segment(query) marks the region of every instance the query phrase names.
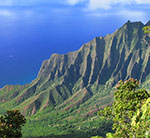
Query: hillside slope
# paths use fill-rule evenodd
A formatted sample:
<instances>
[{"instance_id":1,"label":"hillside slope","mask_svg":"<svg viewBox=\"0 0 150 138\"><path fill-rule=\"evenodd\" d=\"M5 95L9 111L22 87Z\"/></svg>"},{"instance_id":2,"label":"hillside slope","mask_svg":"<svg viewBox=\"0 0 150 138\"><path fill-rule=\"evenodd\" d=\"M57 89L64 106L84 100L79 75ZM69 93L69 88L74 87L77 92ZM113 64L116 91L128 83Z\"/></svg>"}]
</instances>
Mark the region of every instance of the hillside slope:
<instances>
[{"instance_id":1,"label":"hillside slope","mask_svg":"<svg viewBox=\"0 0 150 138\"><path fill-rule=\"evenodd\" d=\"M79 50L62 55L57 54L53 54L50 59L44 61L38 74L37 78L30 84L23 86L6 86L0 90L0 113L2 113L9 109L17 108L21 110L23 114L27 116L31 116L30 119L35 120L48 120L52 117L58 121L54 122L49 123L57 130L58 129L55 124L60 121L62 125L66 120L69 121L74 119L77 124L82 120L84 123L84 118L91 116L106 105L110 105L112 102L113 93L111 88L120 80L125 80L131 77L135 78L143 82L150 73L149 67L150 61L150 37L142 31L144 24L140 22L133 22L132 24L130 20L112 34L107 35L104 37L97 37L82 46ZM44 132L38 133L44 136ZM79 117L83 117L80 121ZM63 123L61 122L63 119Z\"/></svg>"}]
</instances>

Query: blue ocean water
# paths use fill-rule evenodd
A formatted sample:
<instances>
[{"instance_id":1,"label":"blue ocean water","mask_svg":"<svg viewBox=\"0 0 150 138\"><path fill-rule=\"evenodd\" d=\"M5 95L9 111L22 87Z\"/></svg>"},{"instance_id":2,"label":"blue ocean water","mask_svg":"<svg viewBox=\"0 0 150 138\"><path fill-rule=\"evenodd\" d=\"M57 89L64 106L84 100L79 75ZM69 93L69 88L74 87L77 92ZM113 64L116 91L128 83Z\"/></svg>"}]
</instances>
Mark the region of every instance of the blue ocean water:
<instances>
[{"instance_id":1,"label":"blue ocean water","mask_svg":"<svg viewBox=\"0 0 150 138\"><path fill-rule=\"evenodd\" d=\"M113 32L124 24L128 19L122 18L121 20L118 16L108 15L107 16L93 15L80 9L82 7L75 7L77 8L69 7L63 7L55 6L42 5L38 6L26 6L0 7L0 88L7 84L23 84L28 83L35 79L37 75L43 60L50 58L51 54L55 53L64 54L68 52L77 50L85 43L91 40L97 36L104 36L109 33Z\"/></svg>"}]
</instances>

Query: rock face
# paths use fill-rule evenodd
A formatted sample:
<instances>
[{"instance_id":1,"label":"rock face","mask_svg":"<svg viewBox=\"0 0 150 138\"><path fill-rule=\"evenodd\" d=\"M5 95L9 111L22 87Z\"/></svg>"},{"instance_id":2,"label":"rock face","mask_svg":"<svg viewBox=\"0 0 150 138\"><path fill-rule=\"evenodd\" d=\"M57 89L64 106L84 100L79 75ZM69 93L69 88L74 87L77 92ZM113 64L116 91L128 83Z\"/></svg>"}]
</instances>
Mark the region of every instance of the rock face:
<instances>
[{"instance_id":1,"label":"rock face","mask_svg":"<svg viewBox=\"0 0 150 138\"><path fill-rule=\"evenodd\" d=\"M38 77L42 80L46 78L54 81L55 79L63 77L63 82L71 83L73 87L78 81L82 84L81 87L85 87L96 82L98 84L105 84L108 80L112 79L112 85L114 85L118 80L123 79L123 80L132 77L136 78L142 82L146 76L150 73L150 70L148 69L150 60L150 37L144 34L143 33L142 28L145 26L140 22L131 23L129 20L125 25L116 31L112 34L104 37L97 37L88 43L84 45L77 51L63 55L53 54L50 59L43 62L42 66L39 73Z\"/></svg>"},{"instance_id":2,"label":"rock face","mask_svg":"<svg viewBox=\"0 0 150 138\"><path fill-rule=\"evenodd\" d=\"M144 80L150 73L149 64L150 66L150 39L149 35L144 34L143 30L144 24L140 22L133 22L127 21L121 28L117 30L112 34L107 35L104 37L96 37L91 41L85 44L77 51L62 55L57 54L53 54L50 59L44 61L37 77L33 82L26 87L18 94L8 100L13 100L12 104L14 107L18 107L22 109L25 114L31 115L46 108L46 107L60 105L60 104L67 105L64 103L71 103L66 109L68 109L75 105L80 105L91 99L96 93L96 91L99 91L100 86L102 86L113 87L120 79L125 80L131 77L140 80L142 83ZM7 94L0 90L0 101L5 101ZM150 23L148 21L147 25ZM15 93L15 90L12 92ZM68 101L72 100L72 102Z\"/></svg>"}]
</instances>

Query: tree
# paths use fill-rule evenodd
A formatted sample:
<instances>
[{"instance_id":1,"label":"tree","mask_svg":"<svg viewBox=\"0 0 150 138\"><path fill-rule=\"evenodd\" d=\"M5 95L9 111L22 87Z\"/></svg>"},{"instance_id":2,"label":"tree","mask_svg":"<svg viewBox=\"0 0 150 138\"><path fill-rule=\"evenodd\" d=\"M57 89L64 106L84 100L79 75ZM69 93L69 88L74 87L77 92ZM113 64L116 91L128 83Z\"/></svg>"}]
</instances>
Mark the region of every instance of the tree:
<instances>
[{"instance_id":1,"label":"tree","mask_svg":"<svg viewBox=\"0 0 150 138\"><path fill-rule=\"evenodd\" d=\"M20 138L22 137L21 128L26 122L26 121L25 117L21 114L19 110L10 110L5 114L6 115L0 116L0 138Z\"/></svg>"},{"instance_id":2,"label":"tree","mask_svg":"<svg viewBox=\"0 0 150 138\"><path fill-rule=\"evenodd\" d=\"M144 129L143 132L138 130L143 129L139 122L139 119L141 123L143 120L146 122L147 122L147 118L143 119L142 121L141 116L137 116L137 113L142 110L143 105L145 102L150 96L146 90L144 89L138 89L139 87L139 83L138 81L133 79L130 79L126 81L119 81L119 82L116 86L117 90L114 93L114 101L111 107L105 107L103 111L99 111L98 115L105 117L105 118L113 120L114 124L113 123L113 128L115 131L115 133L111 135L110 133L108 136L109 137L122 138L140 138L145 138L145 136ZM136 121L136 123L134 123L132 122L138 119L138 121ZM136 119L132 119L135 118L137 118Z\"/></svg>"},{"instance_id":3,"label":"tree","mask_svg":"<svg viewBox=\"0 0 150 138\"><path fill-rule=\"evenodd\" d=\"M143 29L144 33L150 33L150 26L145 26Z\"/></svg>"}]
</instances>

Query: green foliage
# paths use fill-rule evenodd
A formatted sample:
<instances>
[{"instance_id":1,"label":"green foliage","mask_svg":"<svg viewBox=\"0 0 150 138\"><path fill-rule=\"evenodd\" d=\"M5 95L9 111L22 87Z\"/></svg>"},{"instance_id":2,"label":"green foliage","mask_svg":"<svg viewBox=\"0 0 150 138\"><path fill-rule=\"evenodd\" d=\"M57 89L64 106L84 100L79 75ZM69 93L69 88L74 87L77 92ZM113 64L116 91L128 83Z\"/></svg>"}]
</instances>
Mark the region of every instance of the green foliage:
<instances>
[{"instance_id":1,"label":"green foliage","mask_svg":"<svg viewBox=\"0 0 150 138\"><path fill-rule=\"evenodd\" d=\"M118 137L118 138L122 137L127 138L139 137L144 138L145 136L145 135L142 131L138 131L142 129L143 129L141 123L135 123L137 124L133 125L133 118L136 114L137 115L136 119L141 121L139 122L142 122L147 123L148 119L149 118L141 118L141 115L138 119L138 117L137 113L140 114L137 112L143 109L143 104L150 96L146 90L142 89L138 89L139 85L139 83L138 81L133 79L130 79L126 81L125 82L121 81L116 85L117 89L114 93L114 102L112 106L113 107L108 107L104 108L104 110L99 112L98 114L109 119L112 119L114 123L113 126L113 128L115 131L114 137ZM106 135L110 138L114 136L111 134ZM149 127L147 126L143 125L146 127Z\"/></svg>"},{"instance_id":2,"label":"green foliage","mask_svg":"<svg viewBox=\"0 0 150 138\"><path fill-rule=\"evenodd\" d=\"M7 113L3 116L0 117L0 137L3 138L21 138L22 136L21 130L21 126L22 126L26 123L26 119L25 118L19 111L20 110L14 110L12 111L7 111Z\"/></svg>"},{"instance_id":3,"label":"green foliage","mask_svg":"<svg viewBox=\"0 0 150 138\"><path fill-rule=\"evenodd\" d=\"M106 136L108 138L115 138L113 133L107 133ZM100 136L92 136L94 137L90 137L93 138L103 138Z\"/></svg>"},{"instance_id":4,"label":"green foliage","mask_svg":"<svg viewBox=\"0 0 150 138\"><path fill-rule=\"evenodd\" d=\"M106 136L108 138L114 138L114 134L112 133L107 133Z\"/></svg>"},{"instance_id":5,"label":"green foliage","mask_svg":"<svg viewBox=\"0 0 150 138\"><path fill-rule=\"evenodd\" d=\"M111 102L112 98L111 89L105 88L101 85L96 85L95 83L94 87L89 87L89 90L95 93L88 101L84 102L79 106L74 105L70 110L65 110L68 106L72 105L81 99L81 96L83 96L83 92L79 92L79 95L76 97L68 99L69 103L65 104L65 103L55 106L49 106L43 109L37 110L36 114L35 114L31 116L26 116L28 121L26 123L22 128L22 132L23 138L29 137L29 138L33 137L37 137L36 138L41 136L46 137L50 136L49 137L53 136L58 138L63 137L68 138L72 137L77 138L89 138L94 135L97 136L95 135L105 136L107 132L111 132L112 128L112 121L105 120L101 119L100 121L99 116L95 117L94 112L92 114L88 115L91 111L95 111L102 106ZM16 108L20 110L25 113L24 111L25 107L29 107L27 108L32 110L31 111L32 113L33 106L29 106L29 104L34 102L34 97L30 98L32 99L28 99L18 105L16 101L17 98L14 99L4 103L0 103L0 114L4 114L7 110L10 110ZM48 100L47 100L50 96L43 92L44 93L40 96L38 101L41 100L41 103L46 104ZM9 92L13 94L13 91ZM21 96L22 92L22 91L20 93ZM97 90L96 88L95 86L97 86Z\"/></svg>"},{"instance_id":6,"label":"green foliage","mask_svg":"<svg viewBox=\"0 0 150 138\"><path fill-rule=\"evenodd\" d=\"M111 132L113 122L108 120L99 119L99 117L95 116L92 117L76 115L75 112L63 111L63 112L54 110L53 112L48 113L48 116L41 119L39 118L29 119L23 128L24 134L23 132L23 136L24 138L29 137L36 137L43 136L44 138L50 136L48 137L57 138L66 138L91 138L91 136L96 135L94 136L99 135L104 136L107 134L105 133ZM45 115L45 113L42 114ZM41 116L43 115L41 114L40 114Z\"/></svg>"},{"instance_id":7,"label":"green foliage","mask_svg":"<svg viewBox=\"0 0 150 138\"><path fill-rule=\"evenodd\" d=\"M150 33L150 26L145 26L143 29L144 33Z\"/></svg>"},{"instance_id":8,"label":"green foliage","mask_svg":"<svg viewBox=\"0 0 150 138\"><path fill-rule=\"evenodd\" d=\"M94 137L90 137L93 138L103 138L99 136L92 136Z\"/></svg>"},{"instance_id":9,"label":"green foliage","mask_svg":"<svg viewBox=\"0 0 150 138\"><path fill-rule=\"evenodd\" d=\"M150 136L150 126L149 128L150 124L150 98L148 98L144 103L141 109L138 110L136 115L132 118L132 124L136 129L136 136L139 137L145 136L145 138L149 138Z\"/></svg>"}]
</instances>

